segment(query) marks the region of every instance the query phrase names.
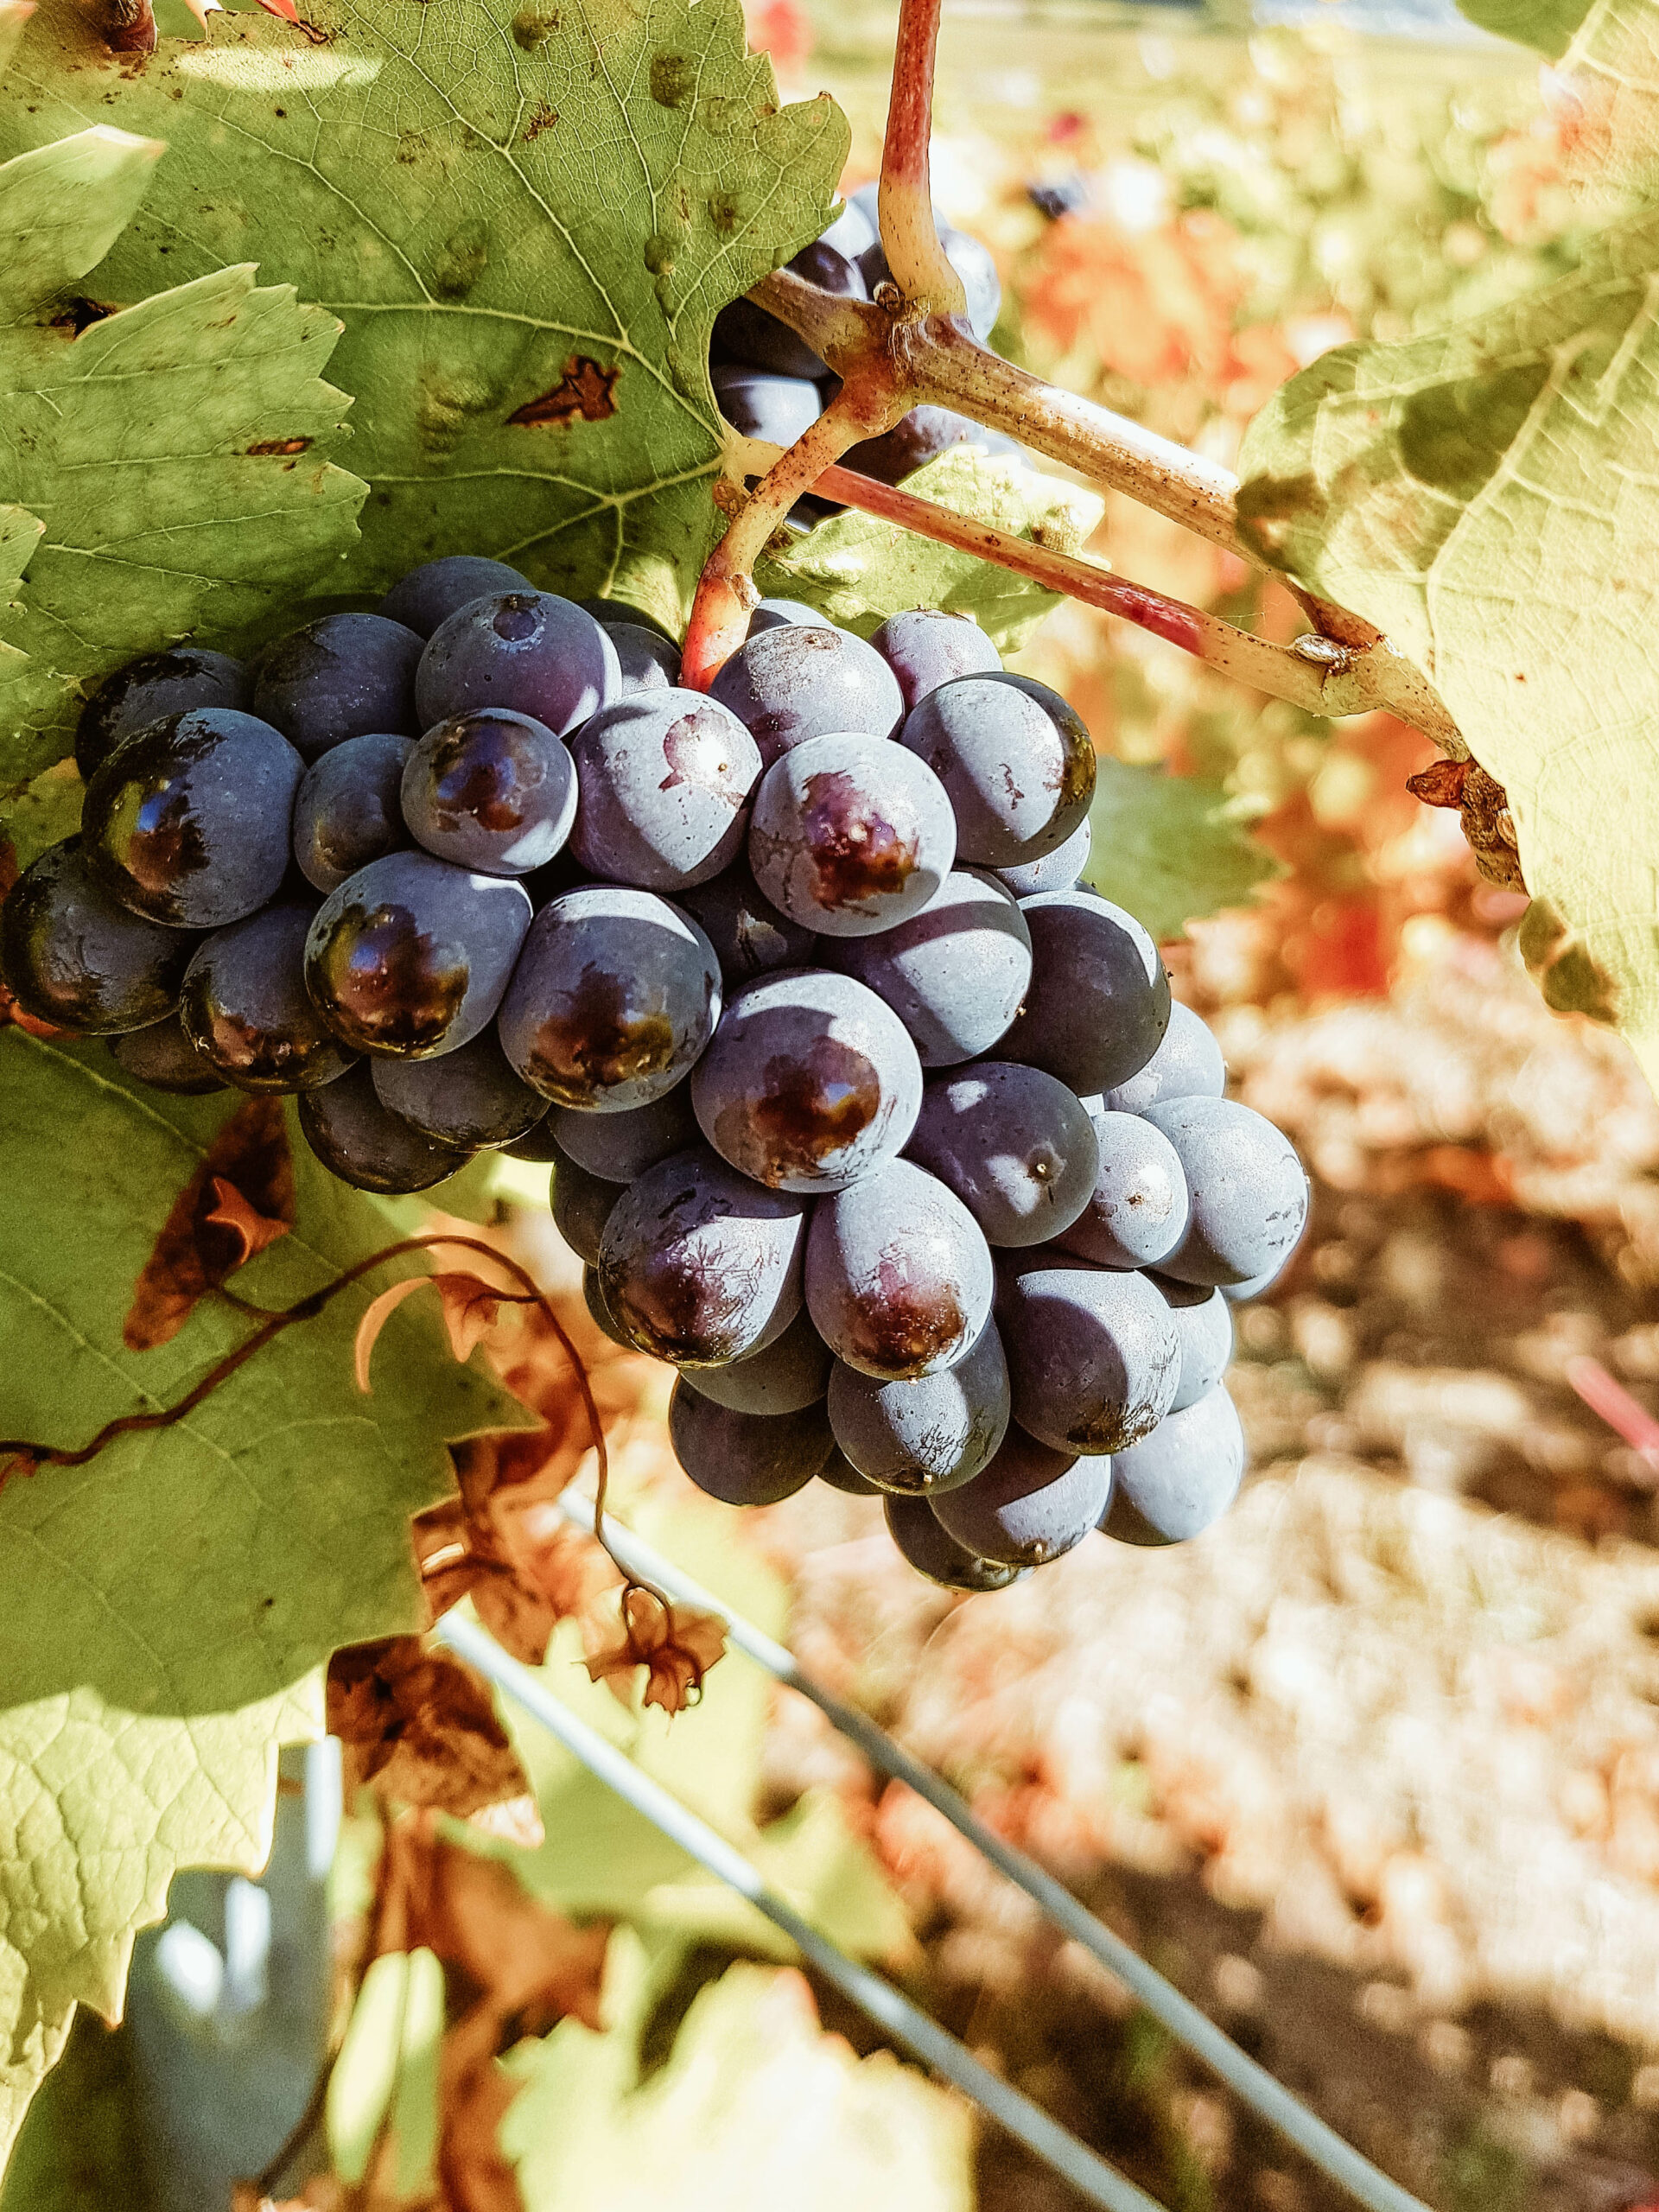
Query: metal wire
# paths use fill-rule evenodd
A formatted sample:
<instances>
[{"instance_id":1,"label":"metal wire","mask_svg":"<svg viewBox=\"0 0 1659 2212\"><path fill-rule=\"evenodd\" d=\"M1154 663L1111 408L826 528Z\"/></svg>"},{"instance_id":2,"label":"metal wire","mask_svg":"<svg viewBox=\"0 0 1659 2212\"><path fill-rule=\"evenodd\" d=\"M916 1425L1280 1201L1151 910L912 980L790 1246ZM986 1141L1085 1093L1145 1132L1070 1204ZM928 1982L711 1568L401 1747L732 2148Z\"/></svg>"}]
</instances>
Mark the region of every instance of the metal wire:
<instances>
[{"instance_id":1,"label":"metal wire","mask_svg":"<svg viewBox=\"0 0 1659 2212\"><path fill-rule=\"evenodd\" d=\"M679 1569L633 1532L607 1515L605 1536L620 1564L676 1599L723 1618L733 1643L780 1682L810 1700L876 1767L921 1796L1052 1920L1124 1984L1154 2018L1310 2161L1371 2212L1429 2212L1421 2200L1384 2174L1305 2106L1040 1866L987 1827L956 1790L858 1709L838 1698L801 1668L792 1653ZM558 1504L573 1525L592 1529L592 1501L566 1492Z\"/></svg>"},{"instance_id":2,"label":"metal wire","mask_svg":"<svg viewBox=\"0 0 1659 2212\"><path fill-rule=\"evenodd\" d=\"M628 1803L694 1859L744 1897L787 1936L823 1976L899 2043L967 2096L1061 2176L1090 2203L1107 2212L1163 2212L1158 2203L1084 2146L1019 2091L988 2070L965 2047L880 1976L849 1958L766 1885L742 1855L548 1690L543 1679L508 1655L480 1625L452 1611L438 1622L435 1636L492 1681Z\"/></svg>"}]
</instances>

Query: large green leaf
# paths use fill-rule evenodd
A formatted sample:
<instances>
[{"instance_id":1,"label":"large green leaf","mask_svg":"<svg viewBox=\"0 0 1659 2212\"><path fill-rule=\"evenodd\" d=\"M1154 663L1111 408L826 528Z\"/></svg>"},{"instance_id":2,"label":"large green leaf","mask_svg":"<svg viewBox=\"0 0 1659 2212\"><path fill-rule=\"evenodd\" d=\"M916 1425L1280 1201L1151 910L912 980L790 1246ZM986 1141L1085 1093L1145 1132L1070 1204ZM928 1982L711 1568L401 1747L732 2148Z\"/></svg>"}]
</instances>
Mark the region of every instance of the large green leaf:
<instances>
[{"instance_id":1,"label":"large green leaf","mask_svg":"<svg viewBox=\"0 0 1659 2212\"><path fill-rule=\"evenodd\" d=\"M1460 13L1479 28L1532 48L1554 59L1565 53L1586 13L1587 0L1457 0Z\"/></svg>"},{"instance_id":2,"label":"large green leaf","mask_svg":"<svg viewBox=\"0 0 1659 2212\"><path fill-rule=\"evenodd\" d=\"M1096 792L1091 812L1092 846L1086 879L1109 898L1134 914L1160 943L1181 935L1186 923L1247 902L1259 885L1283 873L1282 866L1250 834L1246 822L1219 785L1196 778L1168 775L1161 767L1128 764L1108 757L1098 760Z\"/></svg>"},{"instance_id":3,"label":"large green leaf","mask_svg":"<svg viewBox=\"0 0 1659 2212\"><path fill-rule=\"evenodd\" d=\"M583 594L625 583L639 601L677 620L716 526L709 492L722 443L706 365L714 315L823 226L849 141L845 123L828 98L779 111L770 63L747 54L738 0L315 0L306 32L264 18L217 14L206 43L172 42L141 67L91 52L71 0L46 0L0 92L0 153L99 121L165 139L170 147L137 219L97 272L97 285L126 298L251 261L281 272L348 325L333 369L355 397L353 462L375 484L359 547L337 588L381 587L415 562L451 549L493 553Z\"/></svg>"}]
</instances>

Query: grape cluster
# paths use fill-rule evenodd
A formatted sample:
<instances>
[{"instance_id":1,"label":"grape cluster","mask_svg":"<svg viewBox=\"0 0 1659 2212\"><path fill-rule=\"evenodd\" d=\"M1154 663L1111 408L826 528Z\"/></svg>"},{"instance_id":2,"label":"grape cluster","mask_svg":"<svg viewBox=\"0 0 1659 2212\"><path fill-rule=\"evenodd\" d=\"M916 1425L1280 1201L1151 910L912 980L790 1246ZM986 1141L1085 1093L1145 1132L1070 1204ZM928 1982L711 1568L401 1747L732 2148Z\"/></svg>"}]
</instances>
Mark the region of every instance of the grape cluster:
<instances>
[{"instance_id":1,"label":"grape cluster","mask_svg":"<svg viewBox=\"0 0 1659 2212\"><path fill-rule=\"evenodd\" d=\"M337 1177L374 1192L429 1188L484 1147L552 1164L552 1204L603 1332L678 1369L669 1421L677 1454L696 1484L732 1504L773 1502L814 1478L884 1497L895 1542L921 1572L963 1590L997 1587L1100 1529L1136 1544L1179 1541L1224 1510L1242 1474L1243 1438L1222 1378L1232 1344L1228 1301L1270 1281L1300 1236L1307 1185L1289 1141L1225 1090L1215 1039L1172 995L1154 942L1135 918L1083 883L1096 760L1087 731L1060 696L1009 671L973 621L926 609L895 614L868 641L782 603L765 604L709 696L682 690L673 643L614 604L553 597L499 563L461 557L417 569L372 613L323 616L246 664L183 646L124 668L86 706L76 749L86 790L79 834L34 861L0 908L0 969L24 1012L64 1030L105 1037L124 1070L162 1090L296 1093L304 1137Z\"/></svg>"}]
</instances>

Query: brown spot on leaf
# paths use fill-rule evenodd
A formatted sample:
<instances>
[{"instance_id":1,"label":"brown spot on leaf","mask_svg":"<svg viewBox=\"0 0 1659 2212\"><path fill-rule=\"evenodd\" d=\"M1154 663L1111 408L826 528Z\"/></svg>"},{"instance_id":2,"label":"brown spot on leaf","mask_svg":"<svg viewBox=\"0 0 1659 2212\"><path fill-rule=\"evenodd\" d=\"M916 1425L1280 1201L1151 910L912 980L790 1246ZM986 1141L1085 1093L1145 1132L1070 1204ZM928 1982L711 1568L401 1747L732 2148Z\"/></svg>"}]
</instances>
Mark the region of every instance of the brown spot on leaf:
<instances>
[{"instance_id":1,"label":"brown spot on leaf","mask_svg":"<svg viewBox=\"0 0 1659 2212\"><path fill-rule=\"evenodd\" d=\"M312 442L309 438L302 436L283 440L273 440L254 443L245 450L250 457L296 455L307 450Z\"/></svg>"},{"instance_id":2,"label":"brown spot on leaf","mask_svg":"<svg viewBox=\"0 0 1659 2212\"><path fill-rule=\"evenodd\" d=\"M613 392L621 372L620 366L606 369L585 354L570 357L560 383L522 405L506 418L510 425L526 427L550 426L568 429L575 421L601 422L617 412Z\"/></svg>"},{"instance_id":3,"label":"brown spot on leaf","mask_svg":"<svg viewBox=\"0 0 1659 2212\"><path fill-rule=\"evenodd\" d=\"M129 1351L156 1349L177 1334L197 1301L294 1225L296 1205L294 1174L280 1097L251 1099L236 1110L219 1130L200 1165L177 1198L135 1286L133 1302L124 1324L123 1340Z\"/></svg>"},{"instance_id":4,"label":"brown spot on leaf","mask_svg":"<svg viewBox=\"0 0 1659 2212\"><path fill-rule=\"evenodd\" d=\"M531 111L520 134L521 143L529 143L546 130L556 127L559 119L557 111L543 101Z\"/></svg>"},{"instance_id":5,"label":"brown spot on leaf","mask_svg":"<svg viewBox=\"0 0 1659 2212\"><path fill-rule=\"evenodd\" d=\"M51 319L50 327L76 337L95 323L107 318L118 311L115 306L98 302L84 296L76 296L57 315Z\"/></svg>"}]
</instances>

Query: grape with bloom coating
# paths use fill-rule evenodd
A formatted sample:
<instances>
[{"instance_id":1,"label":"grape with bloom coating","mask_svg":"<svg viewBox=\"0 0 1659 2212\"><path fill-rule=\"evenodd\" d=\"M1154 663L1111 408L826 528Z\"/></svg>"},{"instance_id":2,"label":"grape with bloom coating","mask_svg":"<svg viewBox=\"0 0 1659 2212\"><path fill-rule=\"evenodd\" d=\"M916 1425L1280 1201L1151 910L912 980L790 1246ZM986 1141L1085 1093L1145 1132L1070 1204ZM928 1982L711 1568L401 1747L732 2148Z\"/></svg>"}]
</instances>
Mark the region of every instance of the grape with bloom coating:
<instances>
[{"instance_id":1,"label":"grape with bloom coating","mask_svg":"<svg viewBox=\"0 0 1659 2212\"><path fill-rule=\"evenodd\" d=\"M111 1036L108 1045L112 1057L124 1071L149 1087L177 1095L207 1095L226 1087L215 1068L199 1053L184 1031L176 1013L143 1028Z\"/></svg>"},{"instance_id":2,"label":"grape with bloom coating","mask_svg":"<svg viewBox=\"0 0 1659 2212\"><path fill-rule=\"evenodd\" d=\"M330 893L362 866L410 842L402 812L401 791L404 769L413 749L413 740L389 733L372 733L353 739L328 750L306 771L296 798L293 818L293 845L296 861L308 881L320 892Z\"/></svg>"},{"instance_id":3,"label":"grape with bloom coating","mask_svg":"<svg viewBox=\"0 0 1659 2212\"><path fill-rule=\"evenodd\" d=\"M880 739L842 734L811 738L795 747L766 772L756 795L748 837L749 861L755 880L766 896L802 925L834 937L872 936L918 915L938 892L952 869L957 837L949 800L938 780L919 760Z\"/></svg>"},{"instance_id":4,"label":"grape with bloom coating","mask_svg":"<svg viewBox=\"0 0 1659 2212\"><path fill-rule=\"evenodd\" d=\"M550 1201L554 1225L574 1252L589 1266L598 1266L605 1228L622 1194L621 1187L589 1174L555 1144Z\"/></svg>"},{"instance_id":5,"label":"grape with bloom coating","mask_svg":"<svg viewBox=\"0 0 1659 2212\"><path fill-rule=\"evenodd\" d=\"M907 1160L897 1160L816 1205L808 1236L804 1276L806 1300L815 1325L838 1358L861 1372L884 1380L917 1379L950 1365L976 1342L990 1315L995 1279L989 1249L968 1209L942 1184Z\"/></svg>"},{"instance_id":6,"label":"grape with bloom coating","mask_svg":"<svg viewBox=\"0 0 1659 2212\"><path fill-rule=\"evenodd\" d=\"M760 756L748 731L727 709L698 693L674 689L637 694L594 715L569 741L582 792L571 842L579 861L596 877L658 891L675 891L715 877L740 855L745 837L745 805L760 775Z\"/></svg>"},{"instance_id":7,"label":"grape with bloom coating","mask_svg":"<svg viewBox=\"0 0 1659 2212\"><path fill-rule=\"evenodd\" d=\"M423 1059L377 1058L372 1065L375 1088L384 1104L430 1137L469 1149L503 1147L521 1140L548 1113L547 1101L524 1084L509 1065L491 1027L454 1052Z\"/></svg>"},{"instance_id":8,"label":"grape with bloom coating","mask_svg":"<svg viewBox=\"0 0 1659 2212\"><path fill-rule=\"evenodd\" d=\"M957 869L919 913L876 935L839 940L833 948L836 964L879 994L905 1021L925 1067L950 1066L989 1051L1011 1024L1030 986L1032 966L1029 931L1015 900L983 871Z\"/></svg>"},{"instance_id":9,"label":"grape with bloom coating","mask_svg":"<svg viewBox=\"0 0 1659 2212\"><path fill-rule=\"evenodd\" d=\"M696 1145L700 1138L687 1085L681 1084L652 1103L625 1111L600 1113L556 1105L550 1109L549 1127L563 1151L592 1174L619 1184L630 1184L660 1160Z\"/></svg>"},{"instance_id":10,"label":"grape with bloom coating","mask_svg":"<svg viewBox=\"0 0 1659 2212\"><path fill-rule=\"evenodd\" d=\"M1091 854L1092 829L1088 817L1061 845L1035 861L993 872L999 881L1020 901L1044 891L1071 889L1077 886Z\"/></svg>"},{"instance_id":11,"label":"grape with bloom coating","mask_svg":"<svg viewBox=\"0 0 1659 2212\"><path fill-rule=\"evenodd\" d=\"M845 1495L863 1497L876 1497L882 1495L877 1486L867 1480L847 1459L838 1447L832 1447L830 1456L818 1471L817 1478Z\"/></svg>"},{"instance_id":12,"label":"grape with bloom coating","mask_svg":"<svg viewBox=\"0 0 1659 2212\"><path fill-rule=\"evenodd\" d=\"M819 942L817 933L780 912L759 890L746 863L740 863L714 879L677 893L677 900L703 930L716 950L724 982L730 991L762 973L810 963Z\"/></svg>"},{"instance_id":13,"label":"grape with bloom coating","mask_svg":"<svg viewBox=\"0 0 1659 2212\"><path fill-rule=\"evenodd\" d=\"M829 1457L833 1444L821 1405L769 1417L731 1409L690 1388L683 1376L676 1384L669 1406L669 1434L680 1466L703 1492L731 1506L754 1506L778 1503L804 1486Z\"/></svg>"},{"instance_id":14,"label":"grape with bloom coating","mask_svg":"<svg viewBox=\"0 0 1659 2212\"><path fill-rule=\"evenodd\" d=\"M1105 1456L1079 1456L1040 1444L1018 1428L1012 1428L1000 1452L975 1479L929 1502L946 1532L975 1554L1010 1567L1034 1567L1049 1563L1076 1546L1096 1528L1107 1506L1114 1462Z\"/></svg>"},{"instance_id":15,"label":"grape with bloom coating","mask_svg":"<svg viewBox=\"0 0 1659 2212\"><path fill-rule=\"evenodd\" d=\"M110 1035L147 1030L173 1012L198 936L147 919L117 902L95 874L78 837L50 848L32 861L0 905L0 975L23 1012L38 1020L81 1034Z\"/></svg>"},{"instance_id":16,"label":"grape with bloom coating","mask_svg":"<svg viewBox=\"0 0 1659 2212\"><path fill-rule=\"evenodd\" d=\"M192 645L180 645L134 659L114 672L94 691L79 715L74 743L75 763L84 782L88 780L120 741L156 721L196 708L222 707L250 711L253 695L253 676L241 661Z\"/></svg>"},{"instance_id":17,"label":"grape with bloom coating","mask_svg":"<svg viewBox=\"0 0 1659 2212\"><path fill-rule=\"evenodd\" d=\"M940 1491L973 1479L1002 1445L1010 1421L1010 1377L995 1324L988 1322L974 1344L953 1366L914 1380L881 1381L837 1361L830 1376L828 1411L837 1444L860 1473L878 1490L905 1494Z\"/></svg>"},{"instance_id":18,"label":"grape with bloom coating","mask_svg":"<svg viewBox=\"0 0 1659 2212\"><path fill-rule=\"evenodd\" d=\"M409 1193L429 1188L458 1171L472 1154L428 1138L384 1106L374 1088L369 1067L360 1061L334 1082L301 1094L297 1110L301 1129L315 1156L340 1179L359 1188L387 1194Z\"/></svg>"},{"instance_id":19,"label":"grape with bloom coating","mask_svg":"<svg viewBox=\"0 0 1659 2212\"><path fill-rule=\"evenodd\" d=\"M1237 1101L1196 1096L1171 1099L1148 1108L1146 1119L1168 1139L1179 1160L1189 1191L1191 1208L1187 1231L1178 1249L1160 1261L1162 1273L1195 1284L1239 1285L1275 1272L1293 1253L1306 1224L1309 1192L1306 1173L1289 1139L1266 1118Z\"/></svg>"},{"instance_id":20,"label":"grape with bloom coating","mask_svg":"<svg viewBox=\"0 0 1659 2212\"><path fill-rule=\"evenodd\" d=\"M1136 1073L1151 1058L1169 1025L1171 1000L1168 979L1152 939L1145 929L1123 910L1084 890L1038 893L1020 903L1033 939L1033 982L1024 1008L998 1045L999 1057L1041 1067L1083 1097L1099 1094Z\"/></svg>"},{"instance_id":21,"label":"grape with bloom coating","mask_svg":"<svg viewBox=\"0 0 1659 2212\"><path fill-rule=\"evenodd\" d=\"M415 682L421 730L478 707L499 707L529 715L563 737L621 695L620 670L614 645L592 615L566 599L540 592L509 592L473 601L446 619L426 643Z\"/></svg>"},{"instance_id":22,"label":"grape with bloom coating","mask_svg":"<svg viewBox=\"0 0 1659 2212\"><path fill-rule=\"evenodd\" d=\"M1096 781L1095 753L1088 730L1061 696L1032 678L999 672L957 678L929 693L907 716L899 736L904 746L928 765L948 792L957 825L957 845L963 859L997 869L1037 861L1068 841L1087 817Z\"/></svg>"},{"instance_id":23,"label":"grape with bloom coating","mask_svg":"<svg viewBox=\"0 0 1659 2212\"><path fill-rule=\"evenodd\" d=\"M569 837L578 805L577 774L569 748L546 725L523 713L492 707L464 712L435 725L414 746L404 769L400 790L404 819L418 843L455 866L499 876L524 876L551 861Z\"/></svg>"},{"instance_id":24,"label":"grape with bloom coating","mask_svg":"<svg viewBox=\"0 0 1659 2212\"><path fill-rule=\"evenodd\" d=\"M760 599L751 615L746 638L753 639L764 630L787 625L803 625L818 627L835 627L824 614L804 602L785 598L768 597Z\"/></svg>"},{"instance_id":25,"label":"grape with bloom coating","mask_svg":"<svg viewBox=\"0 0 1659 2212\"><path fill-rule=\"evenodd\" d=\"M995 645L970 617L925 608L901 611L887 618L872 635L870 644L892 670L898 683L906 714L942 685L963 676L1001 672L1002 662Z\"/></svg>"},{"instance_id":26,"label":"grape with bloom coating","mask_svg":"<svg viewBox=\"0 0 1659 2212\"><path fill-rule=\"evenodd\" d=\"M1181 1001L1172 1001L1169 1025L1156 1051L1139 1071L1103 1095L1100 1103L1104 1110L1143 1115L1151 1108L1175 1098L1198 1096L1219 1098L1225 1095L1225 1067L1218 1040L1200 1017Z\"/></svg>"},{"instance_id":27,"label":"grape with bloom coating","mask_svg":"<svg viewBox=\"0 0 1659 2212\"><path fill-rule=\"evenodd\" d=\"M1186 1230L1189 1206L1185 1179L1175 1149L1154 1125L1135 1115L1096 1109L1091 1117L1099 1150L1098 1169L1091 1194L1079 1217L1057 1238L1064 1249L1100 1266L1121 1269L1154 1267L1177 1249Z\"/></svg>"},{"instance_id":28,"label":"grape with bloom coating","mask_svg":"<svg viewBox=\"0 0 1659 2212\"><path fill-rule=\"evenodd\" d=\"M1152 1271L1147 1276L1162 1295L1170 1310L1180 1351L1179 1378L1170 1411L1179 1413L1195 1402L1222 1380L1233 1352L1234 1333L1231 1309L1227 1296L1219 1289L1186 1284Z\"/></svg>"},{"instance_id":29,"label":"grape with bloom coating","mask_svg":"<svg viewBox=\"0 0 1659 2212\"><path fill-rule=\"evenodd\" d=\"M1000 1285L997 1314L1010 1370L1014 1419L1030 1434L1055 1450L1094 1454L1119 1452L1150 1432L1170 1409L1181 1371L1179 1345L1168 1308L1154 1285L1139 1273L1122 1273L1035 1257Z\"/></svg>"},{"instance_id":30,"label":"grape with bloom coating","mask_svg":"<svg viewBox=\"0 0 1659 2212\"><path fill-rule=\"evenodd\" d=\"M681 654L672 642L643 623L606 619L601 622L618 654L621 695L625 696L679 687L681 676Z\"/></svg>"},{"instance_id":31,"label":"grape with bloom coating","mask_svg":"<svg viewBox=\"0 0 1659 2212\"><path fill-rule=\"evenodd\" d=\"M1021 1579L1023 1570L979 1557L957 1542L941 1524L926 1498L888 1495L883 1503L888 1530L902 1557L918 1572L941 1586L972 1593L1002 1590Z\"/></svg>"},{"instance_id":32,"label":"grape with bloom coating","mask_svg":"<svg viewBox=\"0 0 1659 2212\"><path fill-rule=\"evenodd\" d=\"M1095 1129L1084 1106L1065 1085L1040 1071L1008 1062L981 1061L929 1083L907 1154L940 1179L968 1207L990 1245L1020 1248L1043 1243L1065 1231L1087 1208L1097 1179L1098 1155Z\"/></svg>"},{"instance_id":33,"label":"grape with bloom coating","mask_svg":"<svg viewBox=\"0 0 1659 2212\"><path fill-rule=\"evenodd\" d=\"M1236 1409L1226 1390L1218 1384L1185 1409L1172 1412L1147 1438L1116 1458L1110 1501L1098 1524L1107 1535L1144 1548L1188 1541L1218 1519L1234 1501L1243 1476L1247 1450Z\"/></svg>"},{"instance_id":34,"label":"grape with bloom coating","mask_svg":"<svg viewBox=\"0 0 1659 2212\"><path fill-rule=\"evenodd\" d=\"M970 446L985 456L1017 455L1020 448L1014 440L951 410L929 404L912 409L885 434L856 442L842 457L842 466L879 481L895 486L943 453L959 446Z\"/></svg>"},{"instance_id":35,"label":"grape with bloom coating","mask_svg":"<svg viewBox=\"0 0 1659 2212\"><path fill-rule=\"evenodd\" d=\"M738 1361L717 1367L684 1369L684 1379L696 1392L732 1410L769 1416L799 1411L824 1399L829 1384L832 1357L805 1313L802 1312L778 1338Z\"/></svg>"},{"instance_id":36,"label":"grape with bloom coating","mask_svg":"<svg viewBox=\"0 0 1659 2212\"><path fill-rule=\"evenodd\" d=\"M322 617L265 647L255 664L253 713L282 731L308 765L334 745L373 732L416 733L415 676L423 652L422 637L402 624L379 614L349 613Z\"/></svg>"},{"instance_id":37,"label":"grape with bloom coating","mask_svg":"<svg viewBox=\"0 0 1659 2212\"><path fill-rule=\"evenodd\" d=\"M734 713L753 735L767 769L794 747L814 737L855 732L882 739L893 735L906 711L897 679L872 645L835 626L796 622L781 624L754 632L722 667L711 689L711 696Z\"/></svg>"},{"instance_id":38,"label":"grape with bloom coating","mask_svg":"<svg viewBox=\"0 0 1659 2212\"><path fill-rule=\"evenodd\" d=\"M180 1020L198 1052L231 1085L254 1094L298 1092L329 1084L352 1066L355 1057L327 1029L305 987L304 950L316 901L286 899L207 938L195 953L185 975L180 1001Z\"/></svg>"},{"instance_id":39,"label":"grape with bloom coating","mask_svg":"<svg viewBox=\"0 0 1659 2212\"><path fill-rule=\"evenodd\" d=\"M720 414L742 435L786 447L793 444L823 412L823 401L815 384L805 378L776 374L736 364L715 364L710 372Z\"/></svg>"},{"instance_id":40,"label":"grape with bloom coating","mask_svg":"<svg viewBox=\"0 0 1659 2212\"><path fill-rule=\"evenodd\" d=\"M380 616L399 623L423 639L429 637L449 616L481 596L534 590L530 580L507 564L482 556L454 555L428 562L410 571L385 595L376 611Z\"/></svg>"}]
</instances>

